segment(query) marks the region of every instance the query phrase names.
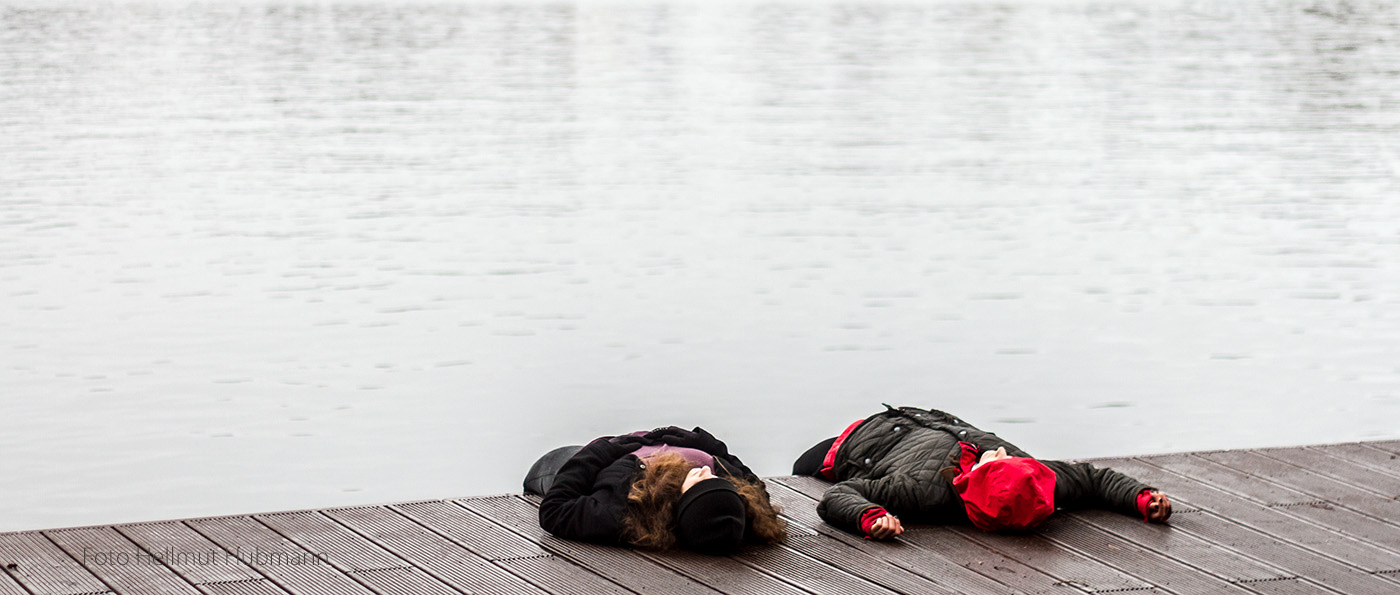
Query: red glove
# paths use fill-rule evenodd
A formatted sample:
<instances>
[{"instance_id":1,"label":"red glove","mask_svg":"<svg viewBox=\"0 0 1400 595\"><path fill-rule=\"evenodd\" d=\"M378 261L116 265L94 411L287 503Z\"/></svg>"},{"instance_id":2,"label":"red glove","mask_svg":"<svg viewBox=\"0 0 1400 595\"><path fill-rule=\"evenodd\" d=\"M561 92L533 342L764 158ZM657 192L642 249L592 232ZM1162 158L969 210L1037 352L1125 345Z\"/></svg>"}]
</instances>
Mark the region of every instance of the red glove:
<instances>
[{"instance_id":1,"label":"red glove","mask_svg":"<svg viewBox=\"0 0 1400 595\"><path fill-rule=\"evenodd\" d=\"M871 535L871 529L874 523L880 518L888 514L884 508L879 507L875 507L866 510L860 517L860 526L863 533L868 537Z\"/></svg>"}]
</instances>

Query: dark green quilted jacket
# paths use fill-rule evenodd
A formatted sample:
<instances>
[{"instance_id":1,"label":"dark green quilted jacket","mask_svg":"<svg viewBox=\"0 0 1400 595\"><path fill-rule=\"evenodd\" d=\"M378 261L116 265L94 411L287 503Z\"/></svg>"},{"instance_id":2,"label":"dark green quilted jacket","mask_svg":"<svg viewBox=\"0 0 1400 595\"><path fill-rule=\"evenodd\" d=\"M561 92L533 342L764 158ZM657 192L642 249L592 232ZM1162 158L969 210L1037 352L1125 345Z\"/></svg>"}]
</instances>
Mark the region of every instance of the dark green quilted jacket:
<instances>
[{"instance_id":1,"label":"dark green quilted jacket","mask_svg":"<svg viewBox=\"0 0 1400 595\"><path fill-rule=\"evenodd\" d=\"M990 432L983 431L945 412L905 407L889 409L868 418L850 434L837 451L833 464L838 482L826 492L818 506L819 515L830 524L859 534L859 518L864 511L877 506L911 522L942 523L968 522L964 508L951 483L961 452L959 441L972 443L984 451L1004 447L1011 456L1030 457L1027 453ZM1140 517L1136 504L1137 494L1150 487L1119 472L1085 463L1042 460L1056 475L1055 499L1056 509L1100 508Z\"/></svg>"}]
</instances>

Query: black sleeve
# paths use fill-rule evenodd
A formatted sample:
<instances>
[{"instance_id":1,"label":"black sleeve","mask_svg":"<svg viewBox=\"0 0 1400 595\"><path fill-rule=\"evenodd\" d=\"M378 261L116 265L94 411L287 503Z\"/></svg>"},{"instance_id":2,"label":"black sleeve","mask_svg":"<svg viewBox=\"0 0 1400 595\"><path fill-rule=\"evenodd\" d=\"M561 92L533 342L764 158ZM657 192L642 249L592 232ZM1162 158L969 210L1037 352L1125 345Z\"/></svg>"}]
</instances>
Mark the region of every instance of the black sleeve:
<instances>
[{"instance_id":1,"label":"black sleeve","mask_svg":"<svg viewBox=\"0 0 1400 595\"><path fill-rule=\"evenodd\" d=\"M953 496L941 477L924 473L911 474L897 473L874 479L852 479L838 482L826 491L818 505L817 514L829 524L858 535L862 534L859 525L860 518L867 510L877 507L886 509L889 513L912 519L926 520L939 519L948 514L947 506Z\"/></svg>"},{"instance_id":2,"label":"black sleeve","mask_svg":"<svg viewBox=\"0 0 1400 595\"><path fill-rule=\"evenodd\" d=\"M1133 478L1109 468L1098 468L1088 463L1073 463L1061 461L1043 460L1042 462L1056 474L1055 503L1057 509L1071 509L1096 508L1110 510L1134 516L1140 516L1136 504L1136 498L1143 489L1154 489Z\"/></svg>"},{"instance_id":3,"label":"black sleeve","mask_svg":"<svg viewBox=\"0 0 1400 595\"><path fill-rule=\"evenodd\" d=\"M598 475L613 465L631 465L624 457L638 447L635 443L630 445L613 444L606 438L600 438L586 446L561 467L552 486L541 503L539 517L541 527L552 534L564 538L601 543L616 544L622 542L627 493L630 488L629 481L599 482ZM608 476L624 473L620 468Z\"/></svg>"},{"instance_id":4,"label":"black sleeve","mask_svg":"<svg viewBox=\"0 0 1400 595\"><path fill-rule=\"evenodd\" d=\"M726 444L699 426L691 430L687 430L674 426L653 430L644 436L649 441L679 447L684 447L698 449L714 456L729 456Z\"/></svg>"}]
</instances>

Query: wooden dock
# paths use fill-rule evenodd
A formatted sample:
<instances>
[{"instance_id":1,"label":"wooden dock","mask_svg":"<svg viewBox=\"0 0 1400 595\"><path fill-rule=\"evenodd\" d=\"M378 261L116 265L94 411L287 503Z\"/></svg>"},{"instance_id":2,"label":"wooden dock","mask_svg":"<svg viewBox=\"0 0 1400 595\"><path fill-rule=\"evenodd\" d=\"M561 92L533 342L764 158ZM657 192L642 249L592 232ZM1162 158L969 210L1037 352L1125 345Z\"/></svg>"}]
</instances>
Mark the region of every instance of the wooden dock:
<instances>
[{"instance_id":1,"label":"wooden dock","mask_svg":"<svg viewBox=\"0 0 1400 595\"><path fill-rule=\"evenodd\" d=\"M601 547L552 538L538 527L535 498L512 495L0 534L0 595L79 595L109 593L163 593L224 595L317 594L617 594L856 595L955 593L1331 593L1395 595L1400 586L1400 440L1272 449L1192 453L1095 461L1157 485L1173 497L1175 512L1169 526L1150 525L1129 517L1097 511L1057 515L1035 534L1014 536L985 533L969 527L915 526L894 543L864 540L827 526L816 516L815 503L828 484L810 477L769 478L770 491L791 523L791 539L783 546L749 548L728 558Z\"/></svg>"}]
</instances>

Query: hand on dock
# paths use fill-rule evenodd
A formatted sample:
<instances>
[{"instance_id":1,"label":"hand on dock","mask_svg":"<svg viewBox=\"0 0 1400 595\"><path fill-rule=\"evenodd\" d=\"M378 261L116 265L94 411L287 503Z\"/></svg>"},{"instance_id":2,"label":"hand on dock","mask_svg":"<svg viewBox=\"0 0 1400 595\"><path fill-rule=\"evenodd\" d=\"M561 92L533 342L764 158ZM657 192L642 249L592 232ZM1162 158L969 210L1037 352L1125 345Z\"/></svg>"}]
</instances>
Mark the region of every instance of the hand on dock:
<instances>
[{"instance_id":1,"label":"hand on dock","mask_svg":"<svg viewBox=\"0 0 1400 595\"><path fill-rule=\"evenodd\" d=\"M1147 506L1147 514L1146 518L1148 522L1157 523L1165 523L1171 515L1172 511L1170 500L1166 495L1159 491L1152 491L1150 494L1150 499Z\"/></svg>"},{"instance_id":2,"label":"hand on dock","mask_svg":"<svg viewBox=\"0 0 1400 595\"><path fill-rule=\"evenodd\" d=\"M886 514L875 521L871 526L869 533L870 537L874 539L888 539L899 536L904 530L898 518L891 514Z\"/></svg>"}]
</instances>

